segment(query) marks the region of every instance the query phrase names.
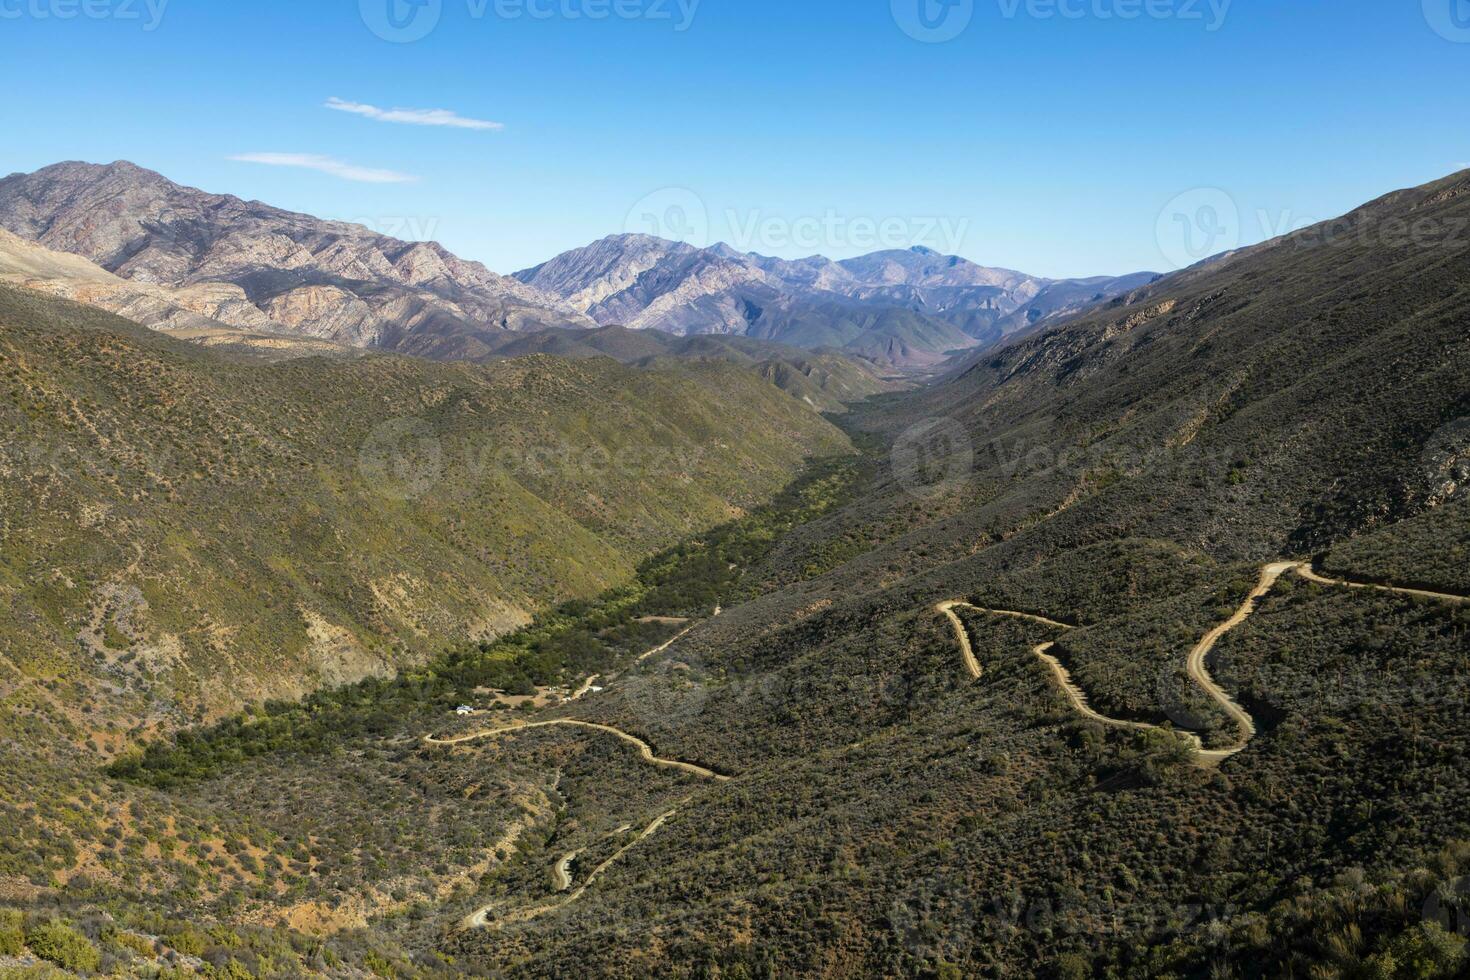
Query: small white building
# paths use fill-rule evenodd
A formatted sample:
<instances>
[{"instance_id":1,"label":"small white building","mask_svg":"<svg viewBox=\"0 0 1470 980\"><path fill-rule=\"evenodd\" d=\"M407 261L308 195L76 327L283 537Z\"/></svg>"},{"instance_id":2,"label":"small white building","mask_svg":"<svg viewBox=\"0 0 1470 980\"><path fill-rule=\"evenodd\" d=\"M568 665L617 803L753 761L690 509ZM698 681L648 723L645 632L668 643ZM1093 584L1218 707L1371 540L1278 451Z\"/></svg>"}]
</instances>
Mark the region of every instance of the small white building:
<instances>
[{"instance_id":1,"label":"small white building","mask_svg":"<svg viewBox=\"0 0 1470 980\"><path fill-rule=\"evenodd\" d=\"M474 714L474 710L471 706L461 705L456 710L456 714L460 716L468 716Z\"/></svg>"}]
</instances>

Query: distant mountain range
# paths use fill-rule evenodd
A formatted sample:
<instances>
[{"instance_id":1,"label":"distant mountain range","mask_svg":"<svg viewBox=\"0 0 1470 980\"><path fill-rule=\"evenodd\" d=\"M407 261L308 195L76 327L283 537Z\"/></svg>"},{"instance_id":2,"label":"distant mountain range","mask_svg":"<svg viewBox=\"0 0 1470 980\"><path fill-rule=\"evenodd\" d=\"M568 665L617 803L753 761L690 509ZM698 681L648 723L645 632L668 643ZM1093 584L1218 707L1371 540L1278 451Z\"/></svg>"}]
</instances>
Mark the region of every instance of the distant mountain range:
<instances>
[{"instance_id":1,"label":"distant mountain range","mask_svg":"<svg viewBox=\"0 0 1470 980\"><path fill-rule=\"evenodd\" d=\"M149 309L143 321L177 328L201 318L215 325L443 359L481 359L503 347L500 334L617 325L681 335L720 334L770 340L806 349L838 349L890 368L932 369L959 351L982 348L1041 327L1150 283L1154 274L1079 280L1049 280L920 249L882 252L838 262L819 256L794 261L743 253L722 244L707 249L637 234L610 237L508 277L457 257L434 242L405 242L366 229L188 188L128 162L99 165L70 162L0 179L0 228L48 250L81 256L110 278L103 307L121 312L122 296ZM154 289L170 290L167 302Z\"/></svg>"},{"instance_id":2,"label":"distant mountain range","mask_svg":"<svg viewBox=\"0 0 1470 980\"><path fill-rule=\"evenodd\" d=\"M818 256L793 261L739 252L724 244L705 249L644 235L616 235L514 275L518 280L558 297L600 323L661 330L675 334L722 333L761 337L807 347L832 346L900 366L931 366L957 350L986 346L1148 284L1157 277L1149 272L1126 277L1055 281L983 266L924 248L880 252L839 262Z\"/></svg>"}]
</instances>

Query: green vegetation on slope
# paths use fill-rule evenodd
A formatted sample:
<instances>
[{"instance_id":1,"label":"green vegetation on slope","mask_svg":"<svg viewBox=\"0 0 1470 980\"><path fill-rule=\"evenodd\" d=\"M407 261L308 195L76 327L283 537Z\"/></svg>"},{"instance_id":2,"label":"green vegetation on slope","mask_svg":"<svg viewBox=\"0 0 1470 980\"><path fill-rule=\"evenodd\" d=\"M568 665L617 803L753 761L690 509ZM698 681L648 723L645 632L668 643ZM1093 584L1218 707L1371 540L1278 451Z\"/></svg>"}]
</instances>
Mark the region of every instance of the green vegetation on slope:
<instances>
[{"instance_id":1,"label":"green vegetation on slope","mask_svg":"<svg viewBox=\"0 0 1470 980\"><path fill-rule=\"evenodd\" d=\"M705 361L674 370L639 371L605 360L572 362L540 357L483 366L441 365L387 356L346 361L239 362L158 336L98 311L33 294L0 288L0 487L0 521L7 543L0 561L0 632L10 668L64 702L96 705L95 735L111 742L132 726L166 725L419 663L454 638L490 638L524 624L539 610L629 581L639 561L690 534L728 520L780 490L808 459L848 452L848 441L830 424L749 372Z\"/></svg>"},{"instance_id":2,"label":"green vegetation on slope","mask_svg":"<svg viewBox=\"0 0 1470 980\"><path fill-rule=\"evenodd\" d=\"M605 672L672 633L668 626L648 622L649 617L704 617L718 606L749 598L741 584L745 571L763 560L786 533L844 503L864 469L858 459L846 458L817 465L772 501L740 519L684 543L642 564L634 581L591 600L569 602L504 639L459 646L421 668L406 671L391 679L370 679L347 687L316 692L300 703L274 701L201 732L189 731L114 763L108 771L114 776L161 788L220 775L246 759L273 752L310 753L328 751L353 738L398 729L408 717L423 717L475 699L476 689L491 688L519 694Z\"/></svg>"}]
</instances>

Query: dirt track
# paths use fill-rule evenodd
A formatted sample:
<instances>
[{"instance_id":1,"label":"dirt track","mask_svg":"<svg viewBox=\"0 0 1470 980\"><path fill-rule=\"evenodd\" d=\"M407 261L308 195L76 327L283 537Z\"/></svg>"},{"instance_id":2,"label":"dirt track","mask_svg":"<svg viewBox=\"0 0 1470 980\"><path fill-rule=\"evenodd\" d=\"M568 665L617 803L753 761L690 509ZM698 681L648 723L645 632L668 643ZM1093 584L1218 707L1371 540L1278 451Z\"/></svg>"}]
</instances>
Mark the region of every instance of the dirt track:
<instances>
[{"instance_id":1,"label":"dirt track","mask_svg":"<svg viewBox=\"0 0 1470 980\"><path fill-rule=\"evenodd\" d=\"M426 735L423 743L433 746L454 746L534 729L560 726L581 728L611 735L637 748L643 761L658 767L674 769L717 781L727 781L731 778L694 764L656 756L649 744L636 737L611 726L571 719L557 719L548 721L521 723L444 739Z\"/></svg>"},{"instance_id":2,"label":"dirt track","mask_svg":"<svg viewBox=\"0 0 1470 980\"><path fill-rule=\"evenodd\" d=\"M497 906L488 906L478 910L463 920L462 924L465 929L495 929L508 924L530 921L566 907L580 899L596 879L634 847L656 832L670 819L678 813L676 809L661 814L631 841L613 854L591 871L585 881L562 900L546 904L513 910L496 919L491 918ZM571 886L567 868L579 852L565 856L557 866L555 873L559 892Z\"/></svg>"},{"instance_id":3,"label":"dirt track","mask_svg":"<svg viewBox=\"0 0 1470 980\"><path fill-rule=\"evenodd\" d=\"M1200 766L1215 766L1242 751L1257 734L1255 720L1215 682L1208 670L1208 656L1225 635L1245 622L1256 610L1260 599L1269 593L1286 573L1294 571L1304 579L1321 585L1376 590L1462 604L1470 604L1470 598L1445 593L1332 579L1316 573L1309 562L1282 561L1263 567L1256 587L1232 616L1206 634L1190 652L1187 662L1188 675L1234 720L1239 734L1235 743L1223 749L1207 749L1197 734L1140 722L1109 718L1092 709L1084 693L1061 662L1050 653L1056 643L1049 642L1033 648L1033 653L1048 666L1054 680L1078 713L1098 723L1119 729L1168 731L1191 742ZM946 616L954 628L967 672L977 680L984 673L975 655L969 634L955 610L963 607L983 614L1025 619L1056 629L1072 629L1068 624L1032 614L980 607L958 600L939 603L935 610Z\"/></svg>"}]
</instances>

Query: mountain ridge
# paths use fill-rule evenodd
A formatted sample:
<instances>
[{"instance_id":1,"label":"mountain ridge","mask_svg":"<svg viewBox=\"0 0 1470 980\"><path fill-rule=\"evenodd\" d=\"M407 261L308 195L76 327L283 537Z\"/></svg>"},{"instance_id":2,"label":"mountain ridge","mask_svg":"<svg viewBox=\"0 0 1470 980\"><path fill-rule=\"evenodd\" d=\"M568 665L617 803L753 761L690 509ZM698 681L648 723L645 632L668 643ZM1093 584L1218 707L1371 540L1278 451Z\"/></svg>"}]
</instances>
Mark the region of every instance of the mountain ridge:
<instances>
[{"instance_id":1,"label":"mountain ridge","mask_svg":"<svg viewBox=\"0 0 1470 980\"><path fill-rule=\"evenodd\" d=\"M724 242L704 248L642 234L611 235L513 275L519 280L559 296L601 324L620 324L637 329L657 329L682 335L696 332L741 333L806 346L827 344L906 367L933 367L958 350L992 345L1017 334L1028 332L1153 280L1153 273L1079 280L1050 280L981 265L920 246L877 252L837 262L819 254L795 261L739 251Z\"/></svg>"},{"instance_id":2,"label":"mountain ridge","mask_svg":"<svg viewBox=\"0 0 1470 980\"><path fill-rule=\"evenodd\" d=\"M69 161L0 179L0 228L47 249L76 254L126 282L185 292L189 309L233 327L446 360L489 356L500 333L615 325L673 333L744 335L812 348L833 347L900 369L931 372L959 351L989 346L1042 327L1133 288L1148 275L1087 280L1051 280L984 266L922 247L883 251L836 262L819 255L789 260L741 252L723 243L708 249L645 235L612 235L510 276L501 276L432 242L399 240L364 228L184 186L126 160L103 165Z\"/></svg>"},{"instance_id":3,"label":"mountain ridge","mask_svg":"<svg viewBox=\"0 0 1470 980\"><path fill-rule=\"evenodd\" d=\"M157 173L122 160L108 165L65 163L0 179L0 227L43 246L80 255L121 278L176 288L211 284L229 286L282 330L337 342L435 356L461 345L473 350L477 335L508 329L591 325L556 299L455 256L434 242L404 242L352 224L329 221L224 194L214 194L174 183Z\"/></svg>"}]
</instances>

